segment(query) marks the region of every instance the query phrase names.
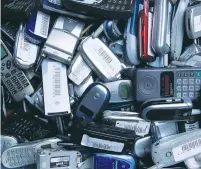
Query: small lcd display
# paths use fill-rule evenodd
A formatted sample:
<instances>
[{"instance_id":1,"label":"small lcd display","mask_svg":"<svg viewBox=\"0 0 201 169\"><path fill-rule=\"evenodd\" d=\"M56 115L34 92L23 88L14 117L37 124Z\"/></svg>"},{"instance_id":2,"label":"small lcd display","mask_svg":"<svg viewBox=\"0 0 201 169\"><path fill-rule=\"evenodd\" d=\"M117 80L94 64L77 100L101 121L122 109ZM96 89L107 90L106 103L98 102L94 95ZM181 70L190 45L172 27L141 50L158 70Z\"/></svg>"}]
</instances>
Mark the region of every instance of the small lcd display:
<instances>
[{"instance_id":1,"label":"small lcd display","mask_svg":"<svg viewBox=\"0 0 201 169\"><path fill-rule=\"evenodd\" d=\"M8 54L3 46L1 44L1 60L7 56Z\"/></svg>"},{"instance_id":2,"label":"small lcd display","mask_svg":"<svg viewBox=\"0 0 201 169\"><path fill-rule=\"evenodd\" d=\"M7 56L8 54L6 51L6 50L1 44L1 60Z\"/></svg>"},{"instance_id":3,"label":"small lcd display","mask_svg":"<svg viewBox=\"0 0 201 169\"><path fill-rule=\"evenodd\" d=\"M123 99L127 99L128 97L129 87L126 85L122 85L121 88L120 94Z\"/></svg>"},{"instance_id":4,"label":"small lcd display","mask_svg":"<svg viewBox=\"0 0 201 169\"><path fill-rule=\"evenodd\" d=\"M161 93L160 91L161 97L173 97L174 95L174 73L172 72L165 72L161 73L161 88L160 86Z\"/></svg>"}]
</instances>

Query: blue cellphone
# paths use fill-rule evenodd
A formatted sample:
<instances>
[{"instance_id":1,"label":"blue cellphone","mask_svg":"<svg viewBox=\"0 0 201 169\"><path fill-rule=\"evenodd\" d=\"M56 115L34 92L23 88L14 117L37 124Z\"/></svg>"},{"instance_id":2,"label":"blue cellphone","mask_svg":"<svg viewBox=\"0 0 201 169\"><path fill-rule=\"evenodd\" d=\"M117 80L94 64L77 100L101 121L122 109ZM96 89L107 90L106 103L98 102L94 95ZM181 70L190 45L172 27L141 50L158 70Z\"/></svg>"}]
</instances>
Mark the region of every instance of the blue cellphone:
<instances>
[{"instance_id":1,"label":"blue cellphone","mask_svg":"<svg viewBox=\"0 0 201 169\"><path fill-rule=\"evenodd\" d=\"M118 155L97 153L97 154L94 155L94 169L136 169L136 161L133 155L129 154L130 155Z\"/></svg>"},{"instance_id":2,"label":"blue cellphone","mask_svg":"<svg viewBox=\"0 0 201 169\"><path fill-rule=\"evenodd\" d=\"M138 20L139 8L141 1L142 0L135 0L134 5L134 11L132 17L128 20L127 27L125 31L125 33L126 47L127 58L128 62L129 62L133 65L138 65L140 62L138 55L137 36L138 32L137 30Z\"/></svg>"},{"instance_id":3,"label":"blue cellphone","mask_svg":"<svg viewBox=\"0 0 201 169\"><path fill-rule=\"evenodd\" d=\"M101 118L102 112L106 109L110 99L110 93L108 89L103 85L99 83L93 83L86 89L79 101L78 104L75 109L75 113L76 117L85 121L86 122L90 122L96 120L100 120Z\"/></svg>"},{"instance_id":4,"label":"blue cellphone","mask_svg":"<svg viewBox=\"0 0 201 169\"><path fill-rule=\"evenodd\" d=\"M37 11L36 13L31 16L27 24L26 25L25 34L25 38L29 41L35 44L38 44L43 42L47 39L49 31L50 20L50 16L47 14L41 11Z\"/></svg>"}]
</instances>

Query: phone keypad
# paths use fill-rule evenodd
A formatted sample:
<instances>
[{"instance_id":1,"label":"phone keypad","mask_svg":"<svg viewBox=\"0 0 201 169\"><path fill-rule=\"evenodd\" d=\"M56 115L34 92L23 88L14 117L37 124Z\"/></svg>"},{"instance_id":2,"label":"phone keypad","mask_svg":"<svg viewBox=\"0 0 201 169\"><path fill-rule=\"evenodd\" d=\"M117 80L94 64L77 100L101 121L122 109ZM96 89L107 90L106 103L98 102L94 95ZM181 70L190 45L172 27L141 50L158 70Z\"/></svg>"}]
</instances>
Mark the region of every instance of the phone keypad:
<instances>
[{"instance_id":1,"label":"phone keypad","mask_svg":"<svg viewBox=\"0 0 201 169\"><path fill-rule=\"evenodd\" d=\"M30 83L24 73L13 65L12 60L7 57L3 59L1 65L1 76L2 80L5 85L16 101L21 100L23 99L26 94L30 94L33 93L33 88L30 84Z\"/></svg>"},{"instance_id":2,"label":"phone keypad","mask_svg":"<svg viewBox=\"0 0 201 169\"><path fill-rule=\"evenodd\" d=\"M36 153L30 145L30 147L26 146L28 147L17 147L11 148L7 150L6 150L5 154L2 155L5 156L5 162L3 162L7 165L6 166L10 168L10 167L14 168L28 165L35 163L36 159Z\"/></svg>"},{"instance_id":3,"label":"phone keypad","mask_svg":"<svg viewBox=\"0 0 201 169\"><path fill-rule=\"evenodd\" d=\"M179 97L189 97L193 99L198 97L200 96L201 84L201 71L188 71L186 72L177 72L176 77L177 75L176 86L176 96Z\"/></svg>"},{"instance_id":4,"label":"phone keypad","mask_svg":"<svg viewBox=\"0 0 201 169\"><path fill-rule=\"evenodd\" d=\"M130 10L130 0L106 0L103 6L105 8L108 10L119 10L121 11ZM102 5L101 3L100 5Z\"/></svg>"}]
</instances>

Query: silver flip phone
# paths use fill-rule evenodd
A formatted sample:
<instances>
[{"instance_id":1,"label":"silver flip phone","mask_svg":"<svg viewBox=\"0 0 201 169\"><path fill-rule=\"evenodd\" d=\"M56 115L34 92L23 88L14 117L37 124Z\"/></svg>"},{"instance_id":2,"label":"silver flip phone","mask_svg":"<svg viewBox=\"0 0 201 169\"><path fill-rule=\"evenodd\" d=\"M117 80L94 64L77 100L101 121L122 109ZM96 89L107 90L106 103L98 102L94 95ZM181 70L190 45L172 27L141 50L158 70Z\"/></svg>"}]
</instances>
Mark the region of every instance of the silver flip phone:
<instances>
[{"instance_id":1,"label":"silver flip phone","mask_svg":"<svg viewBox=\"0 0 201 169\"><path fill-rule=\"evenodd\" d=\"M46 148L53 148L57 149L60 147L56 144L60 141L62 141L61 139L55 138L50 138L46 139L40 140L24 143L20 144L16 146L10 148L4 151L2 155L2 163L5 167L10 168L14 168L21 167L29 165L36 163L37 152L41 151Z\"/></svg>"},{"instance_id":2,"label":"silver flip phone","mask_svg":"<svg viewBox=\"0 0 201 169\"><path fill-rule=\"evenodd\" d=\"M66 168L73 169L78 169L78 163L79 165L82 161L82 156L80 152L78 151L68 151L64 149L48 149L41 151L37 156L37 169L68 169Z\"/></svg>"},{"instance_id":3,"label":"silver flip phone","mask_svg":"<svg viewBox=\"0 0 201 169\"><path fill-rule=\"evenodd\" d=\"M153 20L152 37L152 47L155 53L159 56L163 55L169 52L170 48L170 22L172 7L170 2L168 1L170 0L155 0L154 5L154 16ZM168 21L169 19L169 23Z\"/></svg>"},{"instance_id":4,"label":"silver flip phone","mask_svg":"<svg viewBox=\"0 0 201 169\"><path fill-rule=\"evenodd\" d=\"M201 129L197 129L199 130L194 130L190 132L187 132L174 135L161 139L157 142L153 143L151 153L153 161L158 169L165 167L171 166L184 161L197 155L200 154L201 150Z\"/></svg>"},{"instance_id":5,"label":"silver flip phone","mask_svg":"<svg viewBox=\"0 0 201 169\"><path fill-rule=\"evenodd\" d=\"M16 65L18 67L22 69L28 69L32 67L36 62L37 56L39 51L39 47L36 45L29 42L25 40L24 29L22 22L19 27L18 34L17 32L16 39L14 48L14 52L13 56L14 62Z\"/></svg>"},{"instance_id":6,"label":"silver flip phone","mask_svg":"<svg viewBox=\"0 0 201 169\"><path fill-rule=\"evenodd\" d=\"M190 39L196 39L200 37L201 37L201 3L199 3L199 4L187 7L185 15L185 22L187 34Z\"/></svg>"},{"instance_id":7,"label":"silver flip phone","mask_svg":"<svg viewBox=\"0 0 201 169\"><path fill-rule=\"evenodd\" d=\"M75 94L77 97L81 97L84 92L88 87L90 85L94 82L93 77L91 76L89 76L82 84L78 85L74 85L74 90Z\"/></svg>"},{"instance_id":8,"label":"silver flip phone","mask_svg":"<svg viewBox=\"0 0 201 169\"><path fill-rule=\"evenodd\" d=\"M42 63L42 71L43 85L44 101L45 111L45 115L49 116L53 116L66 115L70 114L71 112L69 97L68 88L67 74L67 70L66 65L56 61L45 59L44 59Z\"/></svg>"},{"instance_id":9,"label":"silver flip phone","mask_svg":"<svg viewBox=\"0 0 201 169\"><path fill-rule=\"evenodd\" d=\"M91 69L86 63L83 59L81 55L78 53L73 60L69 68L68 69L68 78L73 81L76 85L80 85L82 83L91 75L92 71Z\"/></svg>"},{"instance_id":10,"label":"silver flip phone","mask_svg":"<svg viewBox=\"0 0 201 169\"><path fill-rule=\"evenodd\" d=\"M42 50L42 54L52 59L63 63L68 65L70 64L74 54L76 48L79 41L80 36L85 24L83 22L74 19L61 16L56 20L56 21Z\"/></svg>"},{"instance_id":11,"label":"silver flip phone","mask_svg":"<svg viewBox=\"0 0 201 169\"><path fill-rule=\"evenodd\" d=\"M34 90L31 84L22 70L18 69L13 63L13 58L10 52L1 39L1 80L12 96L14 100L18 102L23 100L25 96L25 95L29 95L33 93L34 91Z\"/></svg>"},{"instance_id":12,"label":"silver flip phone","mask_svg":"<svg viewBox=\"0 0 201 169\"><path fill-rule=\"evenodd\" d=\"M133 88L131 80L119 80L117 81L105 83L103 84L109 89L111 96L109 104L110 103L115 103L130 102L134 101L133 93L132 88Z\"/></svg>"},{"instance_id":13,"label":"silver flip phone","mask_svg":"<svg viewBox=\"0 0 201 169\"><path fill-rule=\"evenodd\" d=\"M81 44L80 49L80 53L83 57L83 58L86 62L91 68L99 77L99 78L105 82L112 81L116 80L120 78L120 72L122 71L123 67L121 63L108 47L99 39L98 38L94 38L90 36L91 37L86 38Z\"/></svg>"},{"instance_id":14,"label":"silver flip phone","mask_svg":"<svg viewBox=\"0 0 201 169\"><path fill-rule=\"evenodd\" d=\"M172 15L174 15L172 21L171 38L171 59L173 60L177 60L181 53L183 43L184 29L183 22L184 24L184 19L185 11L189 2L189 0L180 0L178 4L177 9L175 6L174 10L173 10L175 14ZM177 11L174 11L175 9Z\"/></svg>"}]
</instances>

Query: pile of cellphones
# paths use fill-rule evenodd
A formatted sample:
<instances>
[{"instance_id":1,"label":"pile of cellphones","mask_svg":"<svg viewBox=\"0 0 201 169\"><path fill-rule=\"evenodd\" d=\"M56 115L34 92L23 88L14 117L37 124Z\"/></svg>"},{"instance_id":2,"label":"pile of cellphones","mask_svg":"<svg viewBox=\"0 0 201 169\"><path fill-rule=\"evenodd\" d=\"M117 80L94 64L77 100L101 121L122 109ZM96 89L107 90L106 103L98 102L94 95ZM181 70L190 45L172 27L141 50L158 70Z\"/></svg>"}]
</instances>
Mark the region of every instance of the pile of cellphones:
<instances>
[{"instance_id":1,"label":"pile of cellphones","mask_svg":"<svg viewBox=\"0 0 201 169\"><path fill-rule=\"evenodd\" d=\"M12 1L2 0L1 45L1 134L1 168L32 169L161 169L201 169L201 29L201 1L189 0L88 0L18 0Z\"/></svg>"}]
</instances>

